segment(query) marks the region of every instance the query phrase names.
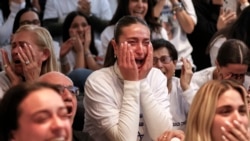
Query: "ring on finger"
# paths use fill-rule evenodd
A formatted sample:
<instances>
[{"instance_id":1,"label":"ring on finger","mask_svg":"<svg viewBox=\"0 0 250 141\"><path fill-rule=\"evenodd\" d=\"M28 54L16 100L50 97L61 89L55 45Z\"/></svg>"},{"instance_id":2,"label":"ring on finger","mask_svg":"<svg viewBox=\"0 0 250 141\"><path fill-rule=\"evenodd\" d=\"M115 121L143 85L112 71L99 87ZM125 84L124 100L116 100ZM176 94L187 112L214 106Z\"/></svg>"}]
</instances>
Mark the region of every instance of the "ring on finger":
<instances>
[{"instance_id":1,"label":"ring on finger","mask_svg":"<svg viewBox=\"0 0 250 141\"><path fill-rule=\"evenodd\" d=\"M9 66L6 64L5 63L4 68L7 68Z\"/></svg>"},{"instance_id":2,"label":"ring on finger","mask_svg":"<svg viewBox=\"0 0 250 141\"><path fill-rule=\"evenodd\" d=\"M30 61L28 60L26 61L25 62L26 65L30 64Z\"/></svg>"}]
</instances>

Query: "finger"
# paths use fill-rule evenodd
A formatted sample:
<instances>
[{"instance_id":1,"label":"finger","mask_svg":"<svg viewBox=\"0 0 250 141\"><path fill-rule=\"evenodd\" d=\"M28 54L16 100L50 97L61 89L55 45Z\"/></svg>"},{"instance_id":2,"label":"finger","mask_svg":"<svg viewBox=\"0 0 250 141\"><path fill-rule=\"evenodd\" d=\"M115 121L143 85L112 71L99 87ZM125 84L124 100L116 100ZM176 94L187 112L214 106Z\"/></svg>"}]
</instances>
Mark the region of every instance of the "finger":
<instances>
[{"instance_id":1,"label":"finger","mask_svg":"<svg viewBox=\"0 0 250 141\"><path fill-rule=\"evenodd\" d=\"M220 10L219 15L223 15L224 14L224 10L221 6Z\"/></svg>"},{"instance_id":2,"label":"finger","mask_svg":"<svg viewBox=\"0 0 250 141\"><path fill-rule=\"evenodd\" d=\"M33 61L34 55L33 57L34 52L31 51L33 50L30 44L24 43L24 50L25 48L27 58L26 61L29 60L30 62Z\"/></svg>"},{"instance_id":3,"label":"finger","mask_svg":"<svg viewBox=\"0 0 250 141\"><path fill-rule=\"evenodd\" d=\"M10 63L7 52L3 49L1 49L2 58L3 64L6 68L8 65L9 67ZM7 65L7 66L6 67L6 65Z\"/></svg>"},{"instance_id":4,"label":"finger","mask_svg":"<svg viewBox=\"0 0 250 141\"><path fill-rule=\"evenodd\" d=\"M24 66L28 65L26 64L28 60L29 63L29 61L25 53L24 53L22 48L20 47L18 47L18 52L19 50L18 56L20 60L23 65Z\"/></svg>"},{"instance_id":5,"label":"finger","mask_svg":"<svg viewBox=\"0 0 250 141\"><path fill-rule=\"evenodd\" d=\"M222 126L221 129L223 134L222 137L223 140L238 141L237 140L234 135L225 129L226 128Z\"/></svg>"}]
</instances>

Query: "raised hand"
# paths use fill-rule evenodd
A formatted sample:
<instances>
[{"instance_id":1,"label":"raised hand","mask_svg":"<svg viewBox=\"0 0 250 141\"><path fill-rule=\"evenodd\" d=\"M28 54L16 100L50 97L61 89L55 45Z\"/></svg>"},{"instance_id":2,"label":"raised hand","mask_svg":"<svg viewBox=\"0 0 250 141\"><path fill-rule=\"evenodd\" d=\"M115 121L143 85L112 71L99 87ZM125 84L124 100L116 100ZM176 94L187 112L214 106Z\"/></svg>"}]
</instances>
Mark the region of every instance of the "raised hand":
<instances>
[{"instance_id":1,"label":"raised hand","mask_svg":"<svg viewBox=\"0 0 250 141\"><path fill-rule=\"evenodd\" d=\"M249 132L245 126L246 125L241 124L239 121L235 120L232 123L228 121L225 121L227 126L228 127L221 127L222 133L223 133L222 138L223 140L228 141L250 141L250 137Z\"/></svg>"},{"instance_id":2,"label":"raised hand","mask_svg":"<svg viewBox=\"0 0 250 141\"><path fill-rule=\"evenodd\" d=\"M222 7L220 10L220 14L217 21L217 30L219 30L227 26L227 24L231 23L232 22L237 18L236 13L236 12L229 10L224 10Z\"/></svg>"},{"instance_id":3,"label":"raised hand","mask_svg":"<svg viewBox=\"0 0 250 141\"><path fill-rule=\"evenodd\" d=\"M118 63L119 68L122 75L125 81L126 80L135 81L139 80L139 76L138 69L136 64L134 55L132 50L131 49L130 44L129 44L126 42L122 43L121 43L120 47L118 47L117 55Z\"/></svg>"},{"instance_id":4,"label":"raised hand","mask_svg":"<svg viewBox=\"0 0 250 141\"><path fill-rule=\"evenodd\" d=\"M11 82L12 86L14 86L18 84L22 81L20 77L15 73L13 68L10 63L7 53L4 49L0 49L1 51L3 64L6 75L7 75Z\"/></svg>"},{"instance_id":5,"label":"raised hand","mask_svg":"<svg viewBox=\"0 0 250 141\"><path fill-rule=\"evenodd\" d=\"M43 61L38 61L36 58L35 51L33 47L29 44L25 43L23 48L19 47L18 50L18 55L22 65L23 71L23 75L25 78L26 82L32 82L39 78L40 74L41 74L42 62Z\"/></svg>"},{"instance_id":6,"label":"raised hand","mask_svg":"<svg viewBox=\"0 0 250 141\"><path fill-rule=\"evenodd\" d=\"M75 37L71 37L73 38L70 38L62 44L61 48L60 49L60 57L64 57L73 47L73 40L75 40Z\"/></svg>"},{"instance_id":7,"label":"raised hand","mask_svg":"<svg viewBox=\"0 0 250 141\"><path fill-rule=\"evenodd\" d=\"M86 26L84 30L85 33L83 34L85 35L84 38L84 49L85 51L89 51L90 47L91 39L91 26Z\"/></svg>"},{"instance_id":8,"label":"raised hand","mask_svg":"<svg viewBox=\"0 0 250 141\"><path fill-rule=\"evenodd\" d=\"M153 44L149 43L147 49L147 55L145 61L143 65L139 71L139 78L140 80L146 78L149 72L153 66L153 50L152 45Z\"/></svg>"},{"instance_id":9,"label":"raised hand","mask_svg":"<svg viewBox=\"0 0 250 141\"><path fill-rule=\"evenodd\" d=\"M193 76L192 67L191 63L186 59L185 58L181 58L181 60L183 63L181 71L180 80L180 84L181 86L183 91L187 90L189 88L192 77Z\"/></svg>"},{"instance_id":10,"label":"raised hand","mask_svg":"<svg viewBox=\"0 0 250 141\"><path fill-rule=\"evenodd\" d=\"M185 137L185 135L183 131L179 130L173 130L171 131L166 131L159 137L158 137L157 141L171 141L171 139L176 138L177 138L181 141L184 141Z\"/></svg>"},{"instance_id":11,"label":"raised hand","mask_svg":"<svg viewBox=\"0 0 250 141\"><path fill-rule=\"evenodd\" d=\"M92 14L91 13L91 8L89 0L79 0L78 3L78 10L79 10L85 14L88 15Z\"/></svg>"}]
</instances>

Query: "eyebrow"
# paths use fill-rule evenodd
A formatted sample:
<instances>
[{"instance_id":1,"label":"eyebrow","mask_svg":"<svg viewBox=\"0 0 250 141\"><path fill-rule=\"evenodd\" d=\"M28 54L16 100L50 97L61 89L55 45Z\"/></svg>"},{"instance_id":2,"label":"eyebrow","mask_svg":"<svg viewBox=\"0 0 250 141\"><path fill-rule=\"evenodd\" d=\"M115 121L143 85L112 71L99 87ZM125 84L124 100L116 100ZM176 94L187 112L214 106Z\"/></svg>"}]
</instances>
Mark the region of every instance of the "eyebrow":
<instances>
[{"instance_id":1,"label":"eyebrow","mask_svg":"<svg viewBox=\"0 0 250 141\"><path fill-rule=\"evenodd\" d=\"M46 114L50 114L50 110L46 109L42 109L40 110L39 110L34 113L33 112L31 116L32 118L35 117L37 115L44 113ZM58 108L57 113L58 111L67 110L66 106L62 106Z\"/></svg>"}]
</instances>

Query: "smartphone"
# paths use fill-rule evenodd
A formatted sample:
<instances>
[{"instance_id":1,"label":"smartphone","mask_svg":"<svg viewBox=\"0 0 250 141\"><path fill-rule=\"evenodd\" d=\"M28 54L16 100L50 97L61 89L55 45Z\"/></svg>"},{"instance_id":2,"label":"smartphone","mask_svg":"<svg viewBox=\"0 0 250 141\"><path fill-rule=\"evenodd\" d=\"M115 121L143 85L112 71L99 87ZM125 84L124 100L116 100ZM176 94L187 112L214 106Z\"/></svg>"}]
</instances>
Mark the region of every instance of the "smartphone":
<instances>
[{"instance_id":1,"label":"smartphone","mask_svg":"<svg viewBox=\"0 0 250 141\"><path fill-rule=\"evenodd\" d=\"M223 9L226 10L231 10L229 11L237 12L238 2L237 0L224 0L223 5Z\"/></svg>"}]
</instances>

